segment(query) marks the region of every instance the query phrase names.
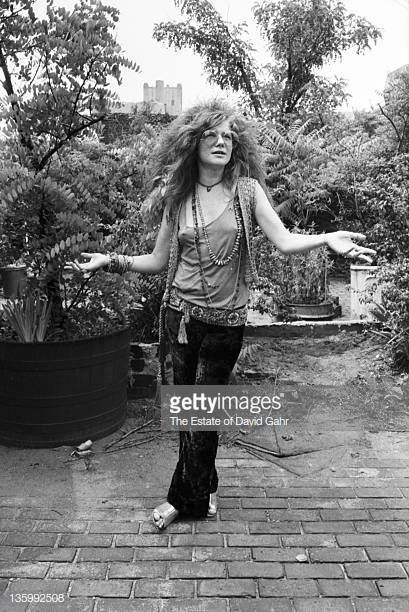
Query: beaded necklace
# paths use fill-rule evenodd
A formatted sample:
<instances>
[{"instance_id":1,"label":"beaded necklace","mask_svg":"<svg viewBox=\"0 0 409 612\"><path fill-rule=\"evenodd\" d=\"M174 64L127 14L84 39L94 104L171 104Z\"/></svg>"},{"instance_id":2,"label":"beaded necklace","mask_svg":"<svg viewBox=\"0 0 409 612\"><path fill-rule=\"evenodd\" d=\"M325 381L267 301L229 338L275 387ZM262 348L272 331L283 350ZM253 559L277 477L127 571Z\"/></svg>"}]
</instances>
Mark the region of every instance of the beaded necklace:
<instances>
[{"instance_id":1,"label":"beaded necklace","mask_svg":"<svg viewBox=\"0 0 409 612\"><path fill-rule=\"evenodd\" d=\"M241 241L243 230L240 215L239 205L236 198L234 198L233 206L237 228L237 232L231 252L226 258L218 258L214 252L210 244L209 238L205 224L203 212L200 201L198 191L196 186L192 196L192 212L194 223L195 234L199 234L199 228L197 218L197 210L198 210L201 218L202 230L208 251L210 259L215 265L220 267L225 266L231 262L237 255Z\"/></svg>"}]
</instances>

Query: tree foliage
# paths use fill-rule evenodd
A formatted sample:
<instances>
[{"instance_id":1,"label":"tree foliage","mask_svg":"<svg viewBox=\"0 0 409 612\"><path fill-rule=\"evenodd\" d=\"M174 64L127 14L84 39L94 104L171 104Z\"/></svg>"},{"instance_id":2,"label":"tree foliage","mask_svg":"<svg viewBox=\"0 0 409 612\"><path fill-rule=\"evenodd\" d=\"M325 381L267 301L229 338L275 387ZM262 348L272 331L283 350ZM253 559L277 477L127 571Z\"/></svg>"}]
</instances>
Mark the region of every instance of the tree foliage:
<instances>
[{"instance_id":1,"label":"tree foliage","mask_svg":"<svg viewBox=\"0 0 409 612\"><path fill-rule=\"evenodd\" d=\"M255 5L254 12L255 19L275 61L275 78L280 91L279 113L281 117L294 113L309 90L316 82L315 72L324 66L324 62L341 57L343 52L351 48L362 54L380 36L380 32L364 18L347 13L343 4L334 0L292 0L278 1L265 0Z\"/></svg>"},{"instance_id":2,"label":"tree foliage","mask_svg":"<svg viewBox=\"0 0 409 612\"><path fill-rule=\"evenodd\" d=\"M122 67L138 70L136 65L121 54L121 49L115 39L115 25L118 20L118 9L103 5L99 0L81 1L70 11L61 7L55 8L52 0L47 0L47 13L45 19L37 19L33 8L34 0L18 0L12 3L0 2L0 68L3 74L2 84L6 95L6 103L3 108L2 117L7 123L7 137L15 137L19 157L23 164L37 170L43 169L52 156L72 138L105 118L109 105L116 104L117 98L108 88L113 78L120 84Z\"/></svg>"},{"instance_id":3,"label":"tree foliage","mask_svg":"<svg viewBox=\"0 0 409 612\"><path fill-rule=\"evenodd\" d=\"M224 89L229 88L237 92L242 91L247 95L252 107L256 114L260 113L261 108L258 92L258 81L256 68L252 56L253 49L247 39L247 26L244 22L236 26L224 21L209 0L175 0L176 5L187 18L183 23L163 22L155 25L153 36L157 41L164 42L178 50L188 46L203 59L205 69L209 76L209 80Z\"/></svg>"},{"instance_id":4,"label":"tree foliage","mask_svg":"<svg viewBox=\"0 0 409 612\"><path fill-rule=\"evenodd\" d=\"M405 69L397 70L389 76L384 92L384 104L378 106L381 112L388 122L393 134L393 139L396 144L396 149L398 153L409 153L409 69L407 66Z\"/></svg>"},{"instance_id":5,"label":"tree foliage","mask_svg":"<svg viewBox=\"0 0 409 612\"><path fill-rule=\"evenodd\" d=\"M109 221L105 198L95 199L91 195L87 179L79 168L69 176L66 172L70 159L64 153L68 145L102 120L117 98L108 88L114 79L120 84L122 68L139 69L136 65L123 56L115 38L115 25L118 20L118 11L95 0L80 0L72 11L54 7L53 0L47 0L46 17L41 20L35 16L33 0L15 0L15 2L0 2L0 66L3 76L2 85L5 91L0 117L5 125L0 170L0 220L1 232L0 255L5 264L22 257L29 266L33 279L52 302L52 316L54 327L63 326L66 313L63 308L66 289L60 285L63 259L94 244L101 244L100 224ZM94 296L100 295L100 288L96 288ZM80 295L85 295L81 286Z\"/></svg>"}]
</instances>

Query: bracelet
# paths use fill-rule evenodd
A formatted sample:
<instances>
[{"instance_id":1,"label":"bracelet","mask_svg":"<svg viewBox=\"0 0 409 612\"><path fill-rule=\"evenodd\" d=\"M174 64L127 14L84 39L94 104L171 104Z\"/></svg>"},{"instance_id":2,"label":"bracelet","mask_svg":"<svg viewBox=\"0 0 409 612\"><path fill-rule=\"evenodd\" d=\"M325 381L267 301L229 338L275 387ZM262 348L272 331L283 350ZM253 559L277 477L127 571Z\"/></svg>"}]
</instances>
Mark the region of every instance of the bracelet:
<instances>
[{"instance_id":1,"label":"bracelet","mask_svg":"<svg viewBox=\"0 0 409 612\"><path fill-rule=\"evenodd\" d=\"M115 253L109 253L108 256L109 260L108 264L104 267L108 272L112 273L116 273L123 274L130 271L132 263L128 257L124 255L120 255Z\"/></svg>"}]
</instances>

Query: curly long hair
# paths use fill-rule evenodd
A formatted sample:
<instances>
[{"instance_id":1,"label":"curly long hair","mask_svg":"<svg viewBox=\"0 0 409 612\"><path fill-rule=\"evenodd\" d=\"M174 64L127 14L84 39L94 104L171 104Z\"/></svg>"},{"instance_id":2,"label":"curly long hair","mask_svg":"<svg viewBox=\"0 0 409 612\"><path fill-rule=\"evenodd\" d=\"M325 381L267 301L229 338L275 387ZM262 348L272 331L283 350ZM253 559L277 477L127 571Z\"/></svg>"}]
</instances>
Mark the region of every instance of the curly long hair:
<instances>
[{"instance_id":1,"label":"curly long hair","mask_svg":"<svg viewBox=\"0 0 409 612\"><path fill-rule=\"evenodd\" d=\"M197 154L199 142L204 131L214 127L226 120L230 122L233 138L233 145L231 158L224 170L224 181L230 188L241 175L257 179L265 191L265 174L260 149L257 143L255 126L247 120L231 106L221 99L213 99L207 102L197 104L182 113L163 132L157 145L153 151L148 188L150 194L145 204L149 222L158 223L162 216L165 205L169 204L170 215L176 210L179 204L191 194L198 179L198 171Z\"/></svg>"}]
</instances>

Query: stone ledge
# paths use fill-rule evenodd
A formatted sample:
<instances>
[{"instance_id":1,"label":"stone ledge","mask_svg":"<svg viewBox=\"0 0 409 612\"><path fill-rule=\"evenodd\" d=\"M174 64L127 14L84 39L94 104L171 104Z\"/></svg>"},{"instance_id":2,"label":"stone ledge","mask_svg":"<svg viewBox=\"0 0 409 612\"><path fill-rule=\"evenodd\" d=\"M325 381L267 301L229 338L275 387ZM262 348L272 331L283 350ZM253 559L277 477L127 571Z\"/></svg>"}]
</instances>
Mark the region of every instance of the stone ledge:
<instances>
[{"instance_id":1,"label":"stone ledge","mask_svg":"<svg viewBox=\"0 0 409 612\"><path fill-rule=\"evenodd\" d=\"M328 321L308 321L280 322L273 322L266 324L247 324L245 330L245 337L285 337L283 338L308 336L313 337L321 337L335 335L343 331L348 332L359 332L372 327L376 327L377 323L372 321L357 319L346 320L336 319Z\"/></svg>"}]
</instances>

